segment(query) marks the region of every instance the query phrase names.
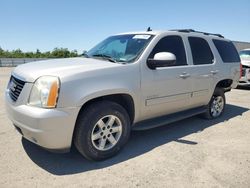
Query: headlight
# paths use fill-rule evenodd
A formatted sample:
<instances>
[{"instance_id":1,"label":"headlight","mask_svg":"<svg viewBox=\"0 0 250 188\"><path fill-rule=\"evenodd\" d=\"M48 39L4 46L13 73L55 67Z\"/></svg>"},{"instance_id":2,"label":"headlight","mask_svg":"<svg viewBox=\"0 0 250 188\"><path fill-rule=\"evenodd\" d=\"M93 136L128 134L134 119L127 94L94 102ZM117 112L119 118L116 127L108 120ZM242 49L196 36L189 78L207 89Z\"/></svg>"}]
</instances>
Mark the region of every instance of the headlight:
<instances>
[{"instance_id":1,"label":"headlight","mask_svg":"<svg viewBox=\"0 0 250 188\"><path fill-rule=\"evenodd\" d=\"M42 76L36 80L32 88L29 99L28 104L32 106L40 107L45 108L52 108L56 107L58 95L60 84L59 79L58 77L50 76Z\"/></svg>"}]
</instances>

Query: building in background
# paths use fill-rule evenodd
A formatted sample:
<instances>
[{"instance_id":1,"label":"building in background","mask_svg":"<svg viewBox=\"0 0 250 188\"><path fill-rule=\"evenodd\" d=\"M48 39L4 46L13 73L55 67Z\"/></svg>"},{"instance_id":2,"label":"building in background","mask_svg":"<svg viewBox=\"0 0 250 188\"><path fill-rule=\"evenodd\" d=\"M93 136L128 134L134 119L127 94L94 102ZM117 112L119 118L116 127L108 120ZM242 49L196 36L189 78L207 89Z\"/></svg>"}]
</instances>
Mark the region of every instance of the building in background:
<instances>
[{"instance_id":1,"label":"building in background","mask_svg":"<svg viewBox=\"0 0 250 188\"><path fill-rule=\"evenodd\" d=\"M237 41L233 41L233 42L235 46L238 51L238 52L244 49L250 48L250 42L243 42Z\"/></svg>"}]
</instances>

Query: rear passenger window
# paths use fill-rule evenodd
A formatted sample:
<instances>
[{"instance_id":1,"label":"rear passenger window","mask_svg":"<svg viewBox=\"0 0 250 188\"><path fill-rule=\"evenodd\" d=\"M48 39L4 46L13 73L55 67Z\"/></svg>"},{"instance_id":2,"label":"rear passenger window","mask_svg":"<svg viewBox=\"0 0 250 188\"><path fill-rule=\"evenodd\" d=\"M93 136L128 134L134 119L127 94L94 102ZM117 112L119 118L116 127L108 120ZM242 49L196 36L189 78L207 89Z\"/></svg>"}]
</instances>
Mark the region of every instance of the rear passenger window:
<instances>
[{"instance_id":1,"label":"rear passenger window","mask_svg":"<svg viewBox=\"0 0 250 188\"><path fill-rule=\"evenodd\" d=\"M173 53L176 57L176 62L175 66L187 65L186 55L184 45L181 37L179 36L169 36L162 38L156 45L150 55L149 58L153 58L156 53L163 52L168 52Z\"/></svg>"},{"instance_id":2,"label":"rear passenger window","mask_svg":"<svg viewBox=\"0 0 250 188\"><path fill-rule=\"evenodd\" d=\"M240 62L240 59L237 51L235 47L232 42L219 40L213 39L213 41L224 63Z\"/></svg>"},{"instance_id":3,"label":"rear passenger window","mask_svg":"<svg viewBox=\"0 0 250 188\"><path fill-rule=\"evenodd\" d=\"M196 37L189 37L188 39L190 44L191 50L192 51L193 63L194 65L205 64L212 64L214 58L210 48L206 40L202 38Z\"/></svg>"}]
</instances>

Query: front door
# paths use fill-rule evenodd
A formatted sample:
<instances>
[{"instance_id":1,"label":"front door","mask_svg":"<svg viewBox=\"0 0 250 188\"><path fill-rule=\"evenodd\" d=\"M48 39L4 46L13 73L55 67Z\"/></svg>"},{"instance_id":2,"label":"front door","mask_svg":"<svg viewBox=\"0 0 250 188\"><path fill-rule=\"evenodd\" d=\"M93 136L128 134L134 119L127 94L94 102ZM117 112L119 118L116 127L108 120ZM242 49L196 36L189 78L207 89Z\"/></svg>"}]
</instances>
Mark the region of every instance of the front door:
<instances>
[{"instance_id":1,"label":"front door","mask_svg":"<svg viewBox=\"0 0 250 188\"><path fill-rule=\"evenodd\" d=\"M176 65L162 68L158 68L154 70L149 69L146 64L142 64L141 79L142 101L142 109L141 114L143 119L147 119L153 117L160 116L184 110L190 108L190 102L192 89L191 76L191 68L188 64L185 50L182 38L179 36L173 35L175 36L167 36L162 38L157 44L152 51L149 58L153 58L156 53L161 52L169 52L173 53L176 57Z\"/></svg>"}]
</instances>

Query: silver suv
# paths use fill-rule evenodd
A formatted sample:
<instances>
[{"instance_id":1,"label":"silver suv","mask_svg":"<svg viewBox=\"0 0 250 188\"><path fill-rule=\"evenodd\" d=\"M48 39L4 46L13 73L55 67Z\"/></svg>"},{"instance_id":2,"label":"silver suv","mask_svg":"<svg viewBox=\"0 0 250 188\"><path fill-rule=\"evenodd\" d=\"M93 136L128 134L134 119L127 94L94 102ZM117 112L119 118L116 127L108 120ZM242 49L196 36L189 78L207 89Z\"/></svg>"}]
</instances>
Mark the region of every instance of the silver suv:
<instances>
[{"instance_id":1,"label":"silver suv","mask_svg":"<svg viewBox=\"0 0 250 188\"><path fill-rule=\"evenodd\" d=\"M12 73L6 92L6 108L9 116L17 130L27 139L34 143L50 150L59 151L69 151L73 143L80 153L90 160L103 160L116 154L125 144L129 138L131 130L142 130L164 125L181 119L200 114L209 119L216 118L223 113L225 105L225 97L224 93L237 86L240 75L240 59L232 42L217 34L199 32L192 30L174 30L170 31L154 31L125 33L112 36L106 39L86 53L81 58L55 59L25 64L17 67Z\"/></svg>"}]
</instances>

